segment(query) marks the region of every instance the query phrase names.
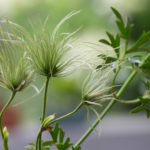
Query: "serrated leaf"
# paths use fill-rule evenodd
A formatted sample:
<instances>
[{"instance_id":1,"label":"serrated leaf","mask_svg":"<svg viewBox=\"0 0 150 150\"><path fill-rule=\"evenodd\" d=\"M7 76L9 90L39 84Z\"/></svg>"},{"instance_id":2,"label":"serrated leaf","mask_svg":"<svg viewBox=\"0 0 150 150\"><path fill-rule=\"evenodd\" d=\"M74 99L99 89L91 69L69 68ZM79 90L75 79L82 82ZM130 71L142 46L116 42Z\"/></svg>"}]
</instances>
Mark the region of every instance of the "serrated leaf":
<instances>
[{"instance_id":1,"label":"serrated leaf","mask_svg":"<svg viewBox=\"0 0 150 150\"><path fill-rule=\"evenodd\" d=\"M131 113L136 113L141 111L141 109L142 111L144 107L142 106L144 105L139 105L141 106L138 106L131 110Z\"/></svg>"}]
</instances>

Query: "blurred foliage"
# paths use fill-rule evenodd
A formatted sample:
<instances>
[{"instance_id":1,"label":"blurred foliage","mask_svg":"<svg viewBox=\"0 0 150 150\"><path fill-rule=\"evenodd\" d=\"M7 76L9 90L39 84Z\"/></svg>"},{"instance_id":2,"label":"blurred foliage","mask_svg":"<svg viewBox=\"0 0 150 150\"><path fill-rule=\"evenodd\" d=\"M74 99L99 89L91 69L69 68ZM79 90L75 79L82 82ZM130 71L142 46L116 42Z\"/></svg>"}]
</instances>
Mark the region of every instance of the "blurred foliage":
<instances>
[{"instance_id":1,"label":"blurred foliage","mask_svg":"<svg viewBox=\"0 0 150 150\"><path fill-rule=\"evenodd\" d=\"M82 26L80 34L84 31L86 31L90 28L100 31L103 28L109 28L112 32L117 29L110 23L113 18L112 13L109 9L110 5L117 5L112 2L95 0L28 0L24 1L14 0L13 8L14 7L13 12L7 15L10 19L23 26L31 32L35 30L39 33L40 24L44 21L47 16L49 16L49 20L47 24L47 28L51 31L58 22L62 18L68 13L74 10L81 10L81 13L65 23L62 30L69 32L74 30L81 26ZM76 79L72 79L58 78L60 79L55 79L50 82L49 94L48 97L50 97L47 104L48 110L47 114L54 112L60 112L64 113L71 110L77 104L80 99L80 87L79 83L76 83ZM134 32L131 33L131 37L133 40L138 39L143 29L146 30L150 29L149 12L150 12L149 7L150 3L149 0L146 0L146 3L136 4L130 6L134 7L138 6L134 10L140 7L145 7L140 11L129 11L130 18L134 24ZM35 97L31 100L23 102L25 108L28 108L27 116L36 117L41 113L38 109L40 108L42 96L42 92L41 94ZM126 91L124 95L125 98L129 99L141 93L139 79L136 79L129 89L129 91ZM28 98L33 94L33 90L28 90L25 95L19 94L23 96L21 100ZM42 87L44 80L39 77L38 80L39 83L37 83L38 88ZM131 106L123 105L120 108L121 111ZM2 95L4 99L8 99L7 92ZM29 22L37 28L32 28ZM15 98L18 100L16 103L20 102L20 98ZM117 83L123 82L121 78ZM0 89L1 93L5 93L5 91ZM124 73L121 73L121 76L123 79ZM118 9L120 4L122 2L118 2ZM36 108L31 107L36 104ZM81 78L78 82L82 81ZM128 71L125 74L128 75ZM20 107L24 107L21 104ZM59 108L56 106L62 106ZM122 8L120 7L121 12ZM124 9L126 8L124 5ZM130 95L130 97L127 96Z\"/></svg>"}]
</instances>

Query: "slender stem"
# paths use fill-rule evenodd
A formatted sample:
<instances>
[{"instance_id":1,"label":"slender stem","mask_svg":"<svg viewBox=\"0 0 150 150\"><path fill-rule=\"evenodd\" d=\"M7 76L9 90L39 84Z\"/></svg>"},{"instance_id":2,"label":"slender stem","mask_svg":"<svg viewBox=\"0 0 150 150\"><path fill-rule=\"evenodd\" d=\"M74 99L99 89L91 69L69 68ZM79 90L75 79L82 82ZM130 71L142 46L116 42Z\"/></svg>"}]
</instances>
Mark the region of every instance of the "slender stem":
<instances>
[{"instance_id":1,"label":"slender stem","mask_svg":"<svg viewBox=\"0 0 150 150\"><path fill-rule=\"evenodd\" d=\"M45 119L46 107L47 93L49 82L50 77L48 75L47 77L45 85L45 88L43 102L43 110L42 108L43 111L42 112L41 123L41 125L44 120ZM39 141L39 150L41 150L41 145L42 133L40 132L41 133L37 136L40 137L36 139ZM35 149L37 150L37 148Z\"/></svg>"},{"instance_id":2,"label":"slender stem","mask_svg":"<svg viewBox=\"0 0 150 150\"><path fill-rule=\"evenodd\" d=\"M48 76L46 80L45 88L43 102L43 110L41 119L41 123L44 121L45 117L46 107L47 93L49 81L50 77Z\"/></svg>"},{"instance_id":3,"label":"slender stem","mask_svg":"<svg viewBox=\"0 0 150 150\"><path fill-rule=\"evenodd\" d=\"M135 104L140 102L140 99L132 100L121 100L117 99L116 101L124 104Z\"/></svg>"},{"instance_id":4,"label":"slender stem","mask_svg":"<svg viewBox=\"0 0 150 150\"><path fill-rule=\"evenodd\" d=\"M56 119L52 121L48 124L46 125L49 126L54 123L61 120L74 114L84 105L84 102L82 102L71 112ZM40 129L37 136L36 143L36 150L37 150L39 139L42 131L41 127Z\"/></svg>"},{"instance_id":5,"label":"slender stem","mask_svg":"<svg viewBox=\"0 0 150 150\"><path fill-rule=\"evenodd\" d=\"M136 71L133 71L126 81L124 83L121 88L118 92L116 96L118 98L119 98L127 86L135 76L137 73Z\"/></svg>"},{"instance_id":6,"label":"slender stem","mask_svg":"<svg viewBox=\"0 0 150 150\"><path fill-rule=\"evenodd\" d=\"M52 121L48 124L46 125L48 126L56 122L66 118L67 117L68 117L76 113L84 104L84 102L81 102L73 111L67 114L56 119Z\"/></svg>"},{"instance_id":7,"label":"slender stem","mask_svg":"<svg viewBox=\"0 0 150 150\"><path fill-rule=\"evenodd\" d=\"M121 68L120 67L119 65L113 77L112 82L112 86L114 86L115 80Z\"/></svg>"},{"instance_id":8,"label":"slender stem","mask_svg":"<svg viewBox=\"0 0 150 150\"><path fill-rule=\"evenodd\" d=\"M75 147L79 146L89 135L95 128L99 123L100 120L103 119L103 118L106 114L111 108L115 103L115 102L114 98L113 100L111 100L107 106L103 111L101 115L99 117L92 125L86 132L77 142L75 145ZM136 71L133 71L126 81L124 83L120 90L118 92L116 96L117 96L118 99L126 88L127 86L135 76L136 75Z\"/></svg>"},{"instance_id":9,"label":"slender stem","mask_svg":"<svg viewBox=\"0 0 150 150\"><path fill-rule=\"evenodd\" d=\"M2 123L2 118L6 110L12 101L16 94L16 92L12 92L12 94L10 98L3 108L0 113L0 128L1 136L4 143L4 137ZM3 145L4 146L4 150L8 150L8 148L7 148Z\"/></svg>"}]
</instances>

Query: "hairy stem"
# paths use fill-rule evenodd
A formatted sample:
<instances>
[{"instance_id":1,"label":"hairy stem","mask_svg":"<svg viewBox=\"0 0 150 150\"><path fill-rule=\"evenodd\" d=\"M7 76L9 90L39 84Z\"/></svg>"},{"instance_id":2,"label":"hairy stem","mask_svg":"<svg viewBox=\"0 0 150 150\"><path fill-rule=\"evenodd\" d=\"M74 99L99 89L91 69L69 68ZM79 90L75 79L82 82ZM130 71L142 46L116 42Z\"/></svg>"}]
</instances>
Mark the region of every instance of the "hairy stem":
<instances>
[{"instance_id":1,"label":"hairy stem","mask_svg":"<svg viewBox=\"0 0 150 150\"><path fill-rule=\"evenodd\" d=\"M44 122L46 110L46 106L47 94L49 82L50 77L48 75L47 77L45 85L45 88L43 102L43 107L42 111L41 124L42 124L43 120ZM40 137L36 139L39 139L39 150L41 150L41 144L42 134L40 131L40 135L37 136ZM37 146L36 149L37 150Z\"/></svg>"},{"instance_id":2,"label":"hairy stem","mask_svg":"<svg viewBox=\"0 0 150 150\"><path fill-rule=\"evenodd\" d=\"M16 94L16 92L12 92L12 94L10 98L3 108L0 113L0 127L1 137L3 141L3 143L4 143L4 137L2 123L2 118L6 110L12 101ZM8 150L8 147L4 147L6 146L3 144L3 145L4 150Z\"/></svg>"},{"instance_id":3,"label":"hairy stem","mask_svg":"<svg viewBox=\"0 0 150 150\"><path fill-rule=\"evenodd\" d=\"M112 107L115 103L115 102L114 98L113 100L111 100L107 106L103 111L96 121L92 124L92 125L85 133L77 142L75 145L75 147L80 146L81 142L82 144L83 142L95 128L99 123L100 120L103 119L103 118ZM118 92L116 96L118 98L120 97L123 92L126 88L127 86L135 76L136 75L136 71L133 71L126 81L124 83L120 90Z\"/></svg>"}]
</instances>

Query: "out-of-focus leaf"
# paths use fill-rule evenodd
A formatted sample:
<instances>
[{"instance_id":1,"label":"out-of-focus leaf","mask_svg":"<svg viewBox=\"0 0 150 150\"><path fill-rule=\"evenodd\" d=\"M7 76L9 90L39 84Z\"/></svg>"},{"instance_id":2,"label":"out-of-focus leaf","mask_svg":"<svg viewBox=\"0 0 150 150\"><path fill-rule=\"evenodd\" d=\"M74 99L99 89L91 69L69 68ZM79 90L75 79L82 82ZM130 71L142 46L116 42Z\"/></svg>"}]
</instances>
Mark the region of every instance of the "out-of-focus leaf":
<instances>
[{"instance_id":1,"label":"out-of-focus leaf","mask_svg":"<svg viewBox=\"0 0 150 150\"><path fill-rule=\"evenodd\" d=\"M150 110L149 109L145 109L147 118L150 118Z\"/></svg>"},{"instance_id":2,"label":"out-of-focus leaf","mask_svg":"<svg viewBox=\"0 0 150 150\"><path fill-rule=\"evenodd\" d=\"M75 147L72 147L72 150L81 150L81 147L79 146Z\"/></svg>"},{"instance_id":3,"label":"out-of-focus leaf","mask_svg":"<svg viewBox=\"0 0 150 150\"><path fill-rule=\"evenodd\" d=\"M42 124L42 127L45 127L49 121L50 121L56 117L56 114L52 114L54 115L51 115L45 118Z\"/></svg>"},{"instance_id":4,"label":"out-of-focus leaf","mask_svg":"<svg viewBox=\"0 0 150 150\"><path fill-rule=\"evenodd\" d=\"M57 138L59 133L59 128L58 123L56 123L54 128L51 132L50 130L50 133L54 142L56 143L57 142Z\"/></svg>"},{"instance_id":5,"label":"out-of-focus leaf","mask_svg":"<svg viewBox=\"0 0 150 150\"><path fill-rule=\"evenodd\" d=\"M141 106L138 106L131 110L131 113L136 113L141 111L142 109L143 111L143 105L139 105Z\"/></svg>"},{"instance_id":6,"label":"out-of-focus leaf","mask_svg":"<svg viewBox=\"0 0 150 150\"><path fill-rule=\"evenodd\" d=\"M50 146L56 143L53 142L55 141L42 141L42 145L45 146Z\"/></svg>"},{"instance_id":7,"label":"out-of-focus leaf","mask_svg":"<svg viewBox=\"0 0 150 150\"><path fill-rule=\"evenodd\" d=\"M148 32L143 32L143 33L139 38L135 44L129 49L128 48L128 52L133 51L140 47L147 42L150 38L150 31Z\"/></svg>"},{"instance_id":8,"label":"out-of-focus leaf","mask_svg":"<svg viewBox=\"0 0 150 150\"><path fill-rule=\"evenodd\" d=\"M111 8L113 12L117 18L118 19L123 23L123 20L121 15L115 8L111 7Z\"/></svg>"},{"instance_id":9,"label":"out-of-focus leaf","mask_svg":"<svg viewBox=\"0 0 150 150\"><path fill-rule=\"evenodd\" d=\"M104 39L99 40L99 42L100 42L107 45L111 46L114 50L117 56L118 59L119 57L120 43L120 36L118 34L115 36L114 37L111 33L107 32L106 33L107 35L110 41L110 42Z\"/></svg>"},{"instance_id":10,"label":"out-of-focus leaf","mask_svg":"<svg viewBox=\"0 0 150 150\"><path fill-rule=\"evenodd\" d=\"M102 39L98 41L102 43L110 46L110 44L107 40L103 39Z\"/></svg>"},{"instance_id":11,"label":"out-of-focus leaf","mask_svg":"<svg viewBox=\"0 0 150 150\"><path fill-rule=\"evenodd\" d=\"M64 138L65 134L65 132L60 128L59 132L60 131L59 139L59 143L63 143Z\"/></svg>"},{"instance_id":12,"label":"out-of-focus leaf","mask_svg":"<svg viewBox=\"0 0 150 150\"><path fill-rule=\"evenodd\" d=\"M54 144L57 148L59 150L68 150L69 147L72 146L72 143L70 143L70 139L68 136L65 141L65 132L59 127L58 123L56 123L54 129L50 131L51 137L52 137L52 141L48 142L48 141L44 144L47 145L45 144L49 145L53 145Z\"/></svg>"},{"instance_id":13,"label":"out-of-focus leaf","mask_svg":"<svg viewBox=\"0 0 150 150\"><path fill-rule=\"evenodd\" d=\"M147 90L150 90L150 82L149 81L145 81L147 82L144 82L144 84Z\"/></svg>"}]
</instances>

